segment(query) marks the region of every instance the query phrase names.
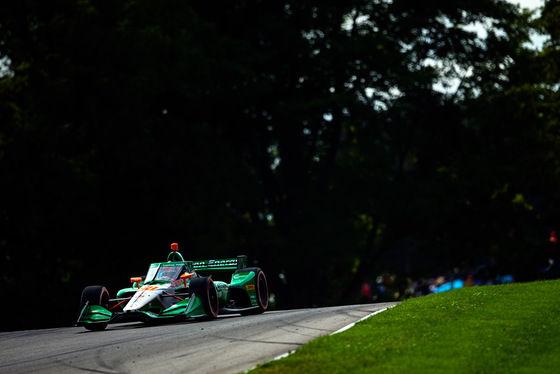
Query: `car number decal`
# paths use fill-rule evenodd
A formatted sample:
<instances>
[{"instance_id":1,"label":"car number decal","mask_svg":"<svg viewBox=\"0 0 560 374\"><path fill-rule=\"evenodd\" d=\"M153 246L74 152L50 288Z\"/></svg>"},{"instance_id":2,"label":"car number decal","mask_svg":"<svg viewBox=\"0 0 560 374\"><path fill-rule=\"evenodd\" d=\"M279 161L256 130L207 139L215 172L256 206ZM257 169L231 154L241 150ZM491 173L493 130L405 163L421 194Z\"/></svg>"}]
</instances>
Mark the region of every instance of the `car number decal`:
<instances>
[{"instance_id":1,"label":"car number decal","mask_svg":"<svg viewBox=\"0 0 560 374\"><path fill-rule=\"evenodd\" d=\"M143 286L140 290L147 291L153 291L159 288L156 286L151 286L145 285L147 286Z\"/></svg>"}]
</instances>

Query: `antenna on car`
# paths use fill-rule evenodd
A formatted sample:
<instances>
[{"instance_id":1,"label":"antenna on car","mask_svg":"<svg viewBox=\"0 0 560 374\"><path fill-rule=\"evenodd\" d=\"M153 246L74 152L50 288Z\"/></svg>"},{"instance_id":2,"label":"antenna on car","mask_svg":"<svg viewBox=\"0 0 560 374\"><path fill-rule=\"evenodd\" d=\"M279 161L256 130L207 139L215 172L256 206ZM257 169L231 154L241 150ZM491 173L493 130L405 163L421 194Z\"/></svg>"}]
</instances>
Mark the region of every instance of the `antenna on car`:
<instances>
[{"instance_id":1,"label":"antenna on car","mask_svg":"<svg viewBox=\"0 0 560 374\"><path fill-rule=\"evenodd\" d=\"M184 261L184 259L180 253L178 251L178 243L171 243L171 248L172 252L170 253L169 253L167 261L170 262L180 261Z\"/></svg>"}]
</instances>

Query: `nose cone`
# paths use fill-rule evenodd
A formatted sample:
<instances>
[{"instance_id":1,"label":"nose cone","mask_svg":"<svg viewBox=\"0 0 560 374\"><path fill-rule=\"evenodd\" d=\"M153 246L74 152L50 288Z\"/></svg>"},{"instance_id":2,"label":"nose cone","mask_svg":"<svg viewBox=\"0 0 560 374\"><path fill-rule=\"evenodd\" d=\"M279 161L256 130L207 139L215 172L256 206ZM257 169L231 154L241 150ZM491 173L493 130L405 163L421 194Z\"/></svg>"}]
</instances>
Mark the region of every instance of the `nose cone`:
<instances>
[{"instance_id":1,"label":"nose cone","mask_svg":"<svg viewBox=\"0 0 560 374\"><path fill-rule=\"evenodd\" d=\"M132 298L123 309L126 312L133 312L138 310L145 306L159 295L161 294L161 290L156 286L144 286L136 292Z\"/></svg>"}]
</instances>

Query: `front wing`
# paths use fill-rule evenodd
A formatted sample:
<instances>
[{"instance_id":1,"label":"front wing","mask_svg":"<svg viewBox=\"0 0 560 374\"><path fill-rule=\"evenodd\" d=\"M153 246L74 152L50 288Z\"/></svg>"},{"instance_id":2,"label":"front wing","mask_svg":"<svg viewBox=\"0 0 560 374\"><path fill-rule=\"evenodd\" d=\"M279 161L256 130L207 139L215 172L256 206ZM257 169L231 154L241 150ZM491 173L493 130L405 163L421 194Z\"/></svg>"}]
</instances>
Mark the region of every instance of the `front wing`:
<instances>
[{"instance_id":1,"label":"front wing","mask_svg":"<svg viewBox=\"0 0 560 374\"><path fill-rule=\"evenodd\" d=\"M192 318L200 318L206 316L202 302L198 296L194 295L193 297L187 298L157 313L152 310L147 309L140 309L134 312L111 311L114 307L107 309L98 305L84 305L76 324L78 326L89 326L99 324L103 324L119 322L144 321L155 321L176 320ZM117 303L124 301L120 299L110 300Z\"/></svg>"}]
</instances>

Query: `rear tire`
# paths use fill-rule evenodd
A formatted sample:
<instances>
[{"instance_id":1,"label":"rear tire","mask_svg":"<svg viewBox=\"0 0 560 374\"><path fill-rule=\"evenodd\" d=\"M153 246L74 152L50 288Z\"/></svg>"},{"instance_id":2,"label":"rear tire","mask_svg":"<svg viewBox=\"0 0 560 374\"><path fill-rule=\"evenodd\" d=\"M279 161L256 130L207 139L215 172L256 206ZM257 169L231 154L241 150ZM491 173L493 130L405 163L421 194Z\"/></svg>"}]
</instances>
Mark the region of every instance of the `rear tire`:
<instances>
[{"instance_id":1,"label":"rear tire","mask_svg":"<svg viewBox=\"0 0 560 374\"><path fill-rule=\"evenodd\" d=\"M86 302L89 306L96 305L101 306L108 310L109 308L109 293L105 287L101 286L88 286L83 290L81 298L81 310L86 304ZM94 331L99 331L103 330L107 327L108 323L89 323L84 325L86 329Z\"/></svg>"},{"instance_id":2,"label":"rear tire","mask_svg":"<svg viewBox=\"0 0 560 374\"><path fill-rule=\"evenodd\" d=\"M192 279L189 285L189 292L201 298L206 315L207 319L210 320L216 318L218 314L219 308L219 304L217 291L213 282L211 278L207 277L202 277L198 278Z\"/></svg>"},{"instance_id":3,"label":"rear tire","mask_svg":"<svg viewBox=\"0 0 560 374\"><path fill-rule=\"evenodd\" d=\"M265 274L260 268L249 268L237 270L236 269L235 273L242 273L251 272L255 273L255 289L257 298L257 302L258 306L254 309L250 311L242 313L243 315L250 314L258 314L262 313L267 309L268 305L269 294L268 290L268 286Z\"/></svg>"}]
</instances>

